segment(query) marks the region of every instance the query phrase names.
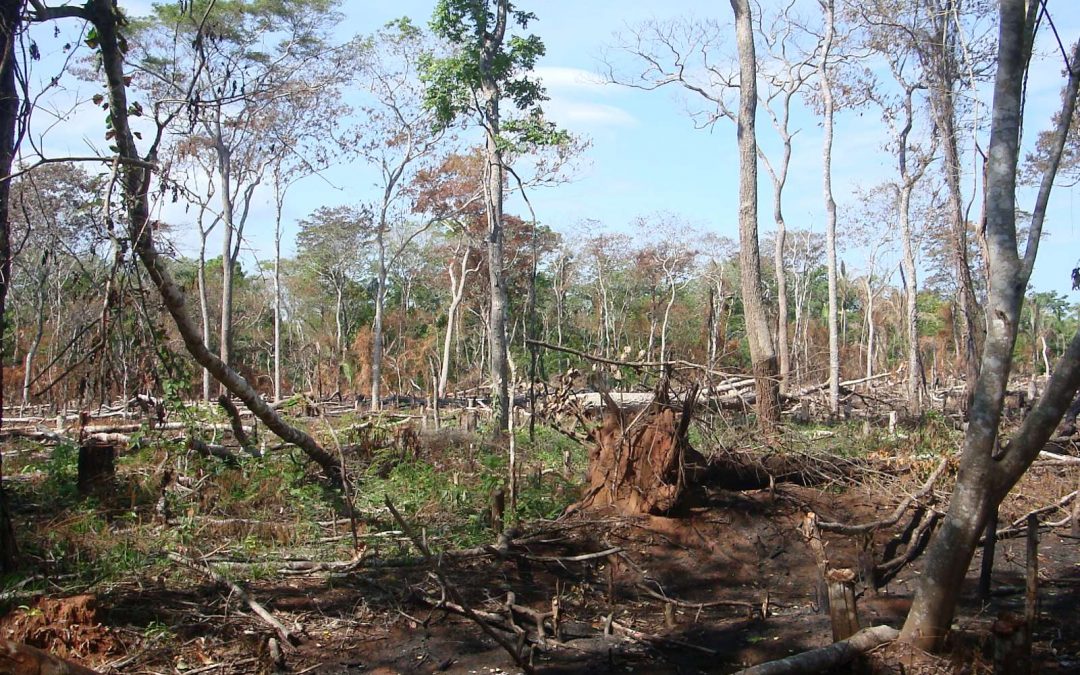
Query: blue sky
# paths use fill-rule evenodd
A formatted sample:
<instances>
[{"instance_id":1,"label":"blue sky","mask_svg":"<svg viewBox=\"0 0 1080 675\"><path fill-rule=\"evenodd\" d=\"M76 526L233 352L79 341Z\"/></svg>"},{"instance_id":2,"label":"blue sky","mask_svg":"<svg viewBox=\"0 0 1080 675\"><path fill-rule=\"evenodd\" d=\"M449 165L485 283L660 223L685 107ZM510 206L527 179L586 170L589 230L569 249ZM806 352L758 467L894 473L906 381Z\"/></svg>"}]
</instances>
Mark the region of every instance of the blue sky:
<instances>
[{"instance_id":1,"label":"blue sky","mask_svg":"<svg viewBox=\"0 0 1080 675\"><path fill-rule=\"evenodd\" d=\"M594 219L613 229L628 229L634 218L659 211L671 211L698 229L734 238L736 234L737 159L733 124L723 120L709 130L696 130L686 113L686 98L676 89L645 92L604 84L598 76L603 50L614 42L613 34L650 18L662 19L688 15L730 22L729 4L718 0L669 0L663 3L628 0L522 2L518 7L536 12L538 20L529 27L546 42L547 53L537 70L551 98L544 109L561 126L592 140L570 183L530 193L540 220L563 232L571 232L580 221ZM842 218L858 209L855 193L894 176L894 158L881 147L888 131L875 110L838 115L833 160L834 190ZM1069 289L1068 274L1080 259L1080 199L1075 188L1057 188L1033 280L1036 289L1061 291L1074 303L1080 296ZM824 229L821 176L821 132L817 119L803 111L792 123L802 130L796 138L791 179L785 199L788 228ZM288 250L296 222L319 206L372 199L376 189L356 167L341 167L326 176L339 190L315 179L292 193L285 218L291 222L285 239ZM370 33L394 17L410 16L418 23L427 23L433 0L348 0L344 7L346 18L339 27L340 34ZM1060 60L1037 63L1030 78L1027 138L1032 139L1059 104ZM86 145L98 143L100 119L80 112L65 119L51 134L49 143L55 153L86 154ZM272 219L269 204L259 204L253 214L247 241L252 253L266 260L272 247ZM1056 25L1067 43L1080 38L1080 2L1050 2ZM762 234L771 230L771 185L763 166L760 171ZM766 150L775 148L775 136L764 113L759 114L759 135ZM70 97L88 99L96 89L92 84L67 82ZM862 270L862 253L856 249L841 253L850 272ZM186 250L196 239L181 233L179 244ZM134 15L147 4L124 3ZM185 214L169 212L169 219L184 223Z\"/></svg>"}]
</instances>

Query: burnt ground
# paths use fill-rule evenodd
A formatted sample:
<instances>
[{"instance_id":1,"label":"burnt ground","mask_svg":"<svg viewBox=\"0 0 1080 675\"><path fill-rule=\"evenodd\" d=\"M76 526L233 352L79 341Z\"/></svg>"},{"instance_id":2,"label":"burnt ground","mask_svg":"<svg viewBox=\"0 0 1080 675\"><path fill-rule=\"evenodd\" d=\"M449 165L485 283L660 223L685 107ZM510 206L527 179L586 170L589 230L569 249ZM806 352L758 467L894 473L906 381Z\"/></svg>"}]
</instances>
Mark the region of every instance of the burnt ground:
<instances>
[{"instance_id":1,"label":"burnt ground","mask_svg":"<svg viewBox=\"0 0 1080 675\"><path fill-rule=\"evenodd\" d=\"M829 621L818 600L816 561L797 528L808 509L827 521L862 522L883 518L899 502L899 492L878 487L804 487L780 484L775 489L734 492L707 488L700 502L680 518L625 517L610 511L581 511L558 521L525 524L506 553L441 558L444 585L422 558L366 559L356 568L291 577L274 570L247 575L246 590L298 636L297 645L283 647L283 666L275 665L270 643L275 633L226 587L177 574L130 581L87 598L43 598L10 612L0 623L5 637L35 644L110 673L247 673L283 671L297 673L520 673L508 653L474 624L440 603L457 598L498 625L495 633L533 645L532 664L541 673L723 673L827 644L831 639ZM1040 543L1041 616L1035 635L1036 673L1080 672L1080 542L1066 526L1042 532ZM1001 612L1023 609L1024 540L1018 537L1000 542L995 568L994 593L988 605L975 599L979 557L973 562L950 653L905 672L991 672L989 627ZM863 625L900 625L909 605L918 563L907 567L875 595L860 585L859 612ZM1003 524L1076 488L1076 470L1035 470L1007 501ZM545 614L559 600L559 639L547 628L542 642L527 611L514 611L512 627L506 621L509 594L514 605ZM826 534L828 554L835 565L855 565L859 547L853 539ZM896 531L879 532L872 547L881 552ZM1061 520L1063 511L1047 512L1044 521Z\"/></svg>"}]
</instances>

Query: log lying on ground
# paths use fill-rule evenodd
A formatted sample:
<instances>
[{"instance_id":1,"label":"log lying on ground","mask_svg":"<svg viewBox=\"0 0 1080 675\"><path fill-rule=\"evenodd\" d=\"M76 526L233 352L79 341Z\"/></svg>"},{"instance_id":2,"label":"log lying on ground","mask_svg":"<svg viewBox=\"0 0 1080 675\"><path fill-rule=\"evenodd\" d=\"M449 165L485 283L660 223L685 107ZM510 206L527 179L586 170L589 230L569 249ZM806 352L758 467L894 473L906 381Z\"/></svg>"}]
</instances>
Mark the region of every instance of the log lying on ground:
<instances>
[{"instance_id":1,"label":"log lying on ground","mask_svg":"<svg viewBox=\"0 0 1080 675\"><path fill-rule=\"evenodd\" d=\"M588 477L589 486L581 506L614 505L625 513L664 515L670 513L680 505L687 492L688 485L687 468L690 463L704 465L704 460L688 443L687 432L693 412L696 390L690 389L681 410L670 401L668 387L664 382L658 389L651 403L637 412L619 407L609 396L602 425L590 432L595 444L590 454Z\"/></svg>"},{"instance_id":2,"label":"log lying on ground","mask_svg":"<svg viewBox=\"0 0 1080 675\"><path fill-rule=\"evenodd\" d=\"M96 675L97 671L91 670L66 660L59 658L37 648L8 640L0 640L0 672L16 675Z\"/></svg>"},{"instance_id":3,"label":"log lying on ground","mask_svg":"<svg viewBox=\"0 0 1080 675\"><path fill-rule=\"evenodd\" d=\"M824 647L793 655L782 659L761 664L740 671L735 675L794 675L829 672L882 645L895 640L899 637L899 631L889 626L876 626L861 630L850 638Z\"/></svg>"}]
</instances>

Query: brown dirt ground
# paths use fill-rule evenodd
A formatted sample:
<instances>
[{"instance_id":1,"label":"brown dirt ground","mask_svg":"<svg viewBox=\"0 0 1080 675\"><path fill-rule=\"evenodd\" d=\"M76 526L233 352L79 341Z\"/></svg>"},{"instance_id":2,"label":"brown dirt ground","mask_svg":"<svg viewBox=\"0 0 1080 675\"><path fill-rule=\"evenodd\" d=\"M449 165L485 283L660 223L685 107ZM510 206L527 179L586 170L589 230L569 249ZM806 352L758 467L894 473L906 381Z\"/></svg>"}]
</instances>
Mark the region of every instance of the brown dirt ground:
<instances>
[{"instance_id":1,"label":"brown dirt ground","mask_svg":"<svg viewBox=\"0 0 1080 675\"><path fill-rule=\"evenodd\" d=\"M444 560L442 567L453 588L475 609L499 613L512 591L516 604L547 612L556 596L562 605L561 642L550 637L533 654L534 667L541 673L721 673L827 644L831 640L828 618L817 603L815 560L796 528L809 509L825 520L860 522L884 517L899 500L880 488L819 489L780 484L774 492L705 490L698 505L681 518L625 517L610 511L582 511L559 522L528 525L509 556ZM362 568L342 574L317 577L282 577L248 584L250 593L302 638L299 645L284 648L288 673L519 673L507 653L464 618L432 606L444 593L428 566L407 567ZM267 642L274 633L226 589L211 584L177 589L164 579L134 581L96 597L42 598L0 620L3 636L32 644L108 672L274 673ZM1040 547L1041 617L1035 636L1038 673L1080 672L1080 542L1067 528L1043 532ZM988 629L999 613L1023 608L1024 541L1017 538L1002 541L997 557L994 598L985 606L974 598L979 556L975 558L951 653L905 672L989 672ZM1013 494L1002 516L1003 524L1076 488L1076 470L1035 470ZM877 595L863 594L858 603L862 623L900 625L910 602L917 566L907 568ZM855 541L828 535L828 552L835 565L854 565ZM898 672L899 647L876 656L878 666ZM619 553L577 561L568 558L618 547ZM882 532L874 542L880 552L894 532ZM536 630L526 617L517 618L532 640ZM154 626L169 626L169 637L154 637Z\"/></svg>"}]
</instances>

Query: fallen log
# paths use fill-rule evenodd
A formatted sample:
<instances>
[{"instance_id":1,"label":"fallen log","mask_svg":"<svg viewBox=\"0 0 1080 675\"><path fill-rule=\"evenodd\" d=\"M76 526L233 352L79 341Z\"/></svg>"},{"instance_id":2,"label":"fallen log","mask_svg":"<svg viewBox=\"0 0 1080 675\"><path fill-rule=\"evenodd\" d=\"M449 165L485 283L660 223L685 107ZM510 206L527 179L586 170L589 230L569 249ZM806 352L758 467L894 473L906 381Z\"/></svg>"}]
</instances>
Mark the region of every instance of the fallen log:
<instances>
[{"instance_id":1,"label":"fallen log","mask_svg":"<svg viewBox=\"0 0 1080 675\"><path fill-rule=\"evenodd\" d=\"M12 675L97 675L97 672L74 663L57 657L37 648L8 640L0 640L0 672Z\"/></svg>"},{"instance_id":2,"label":"fallen log","mask_svg":"<svg viewBox=\"0 0 1080 675\"><path fill-rule=\"evenodd\" d=\"M898 630L888 626L876 626L861 630L850 638L824 647L797 654L781 659L764 663L739 671L735 675L797 675L830 672L866 653L882 645L896 640L899 636Z\"/></svg>"}]
</instances>

